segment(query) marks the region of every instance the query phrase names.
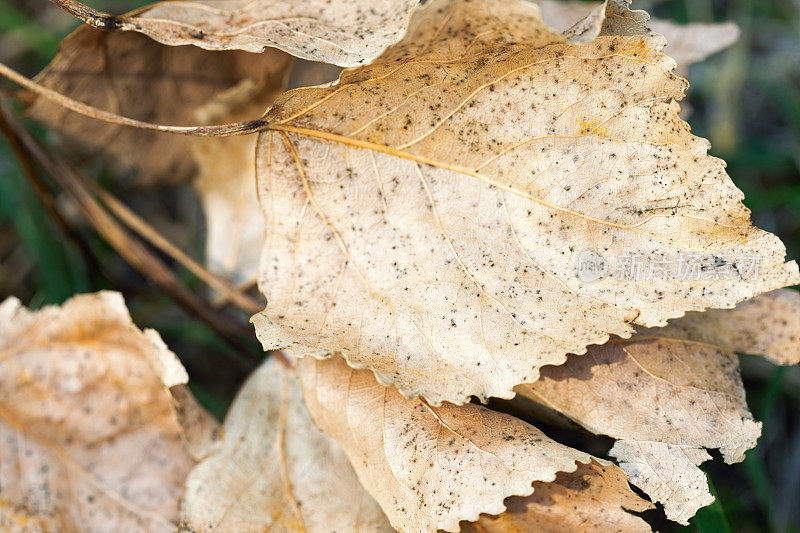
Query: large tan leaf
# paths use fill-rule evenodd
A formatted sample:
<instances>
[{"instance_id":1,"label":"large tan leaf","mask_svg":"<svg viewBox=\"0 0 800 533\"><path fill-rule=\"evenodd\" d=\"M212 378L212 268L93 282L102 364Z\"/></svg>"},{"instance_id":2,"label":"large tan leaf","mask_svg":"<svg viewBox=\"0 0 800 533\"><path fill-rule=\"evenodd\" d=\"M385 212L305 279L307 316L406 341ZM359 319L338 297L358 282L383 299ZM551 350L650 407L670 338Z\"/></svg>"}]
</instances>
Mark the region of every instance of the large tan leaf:
<instances>
[{"instance_id":1,"label":"large tan leaf","mask_svg":"<svg viewBox=\"0 0 800 533\"><path fill-rule=\"evenodd\" d=\"M317 426L340 443L364 486L378 502L394 527L403 532L459 531L459 521L476 521L481 513L500 514L505 510L504 499L513 495L527 496L533 492L533 481L554 481L558 472L574 472L580 463L590 463L592 456L554 442L537 429L513 417L472 404L432 406L423 400L407 400L393 387L380 386L370 371L351 369L342 358L337 356L321 361L308 357L299 360L297 368L308 410Z\"/></svg>"},{"instance_id":2,"label":"large tan leaf","mask_svg":"<svg viewBox=\"0 0 800 533\"><path fill-rule=\"evenodd\" d=\"M595 433L608 435L619 439L610 453L618 458L634 484L638 485L656 501L662 502L669 518L686 524L699 508L713 502L705 476L697 465L711 458L705 449L718 448L728 463L742 461L744 451L754 446L760 434L760 423L755 421L747 407L735 351L761 354L773 360L789 363L797 356L796 345L800 327L797 311L800 304L800 294L788 289L765 294L738 305L735 309L691 313L663 328L643 328L629 340L615 339L602 346L592 346L584 356L570 356L563 366L543 368L539 381L516 388L522 396L556 410Z\"/></svg>"},{"instance_id":3,"label":"large tan leaf","mask_svg":"<svg viewBox=\"0 0 800 533\"><path fill-rule=\"evenodd\" d=\"M315 427L308 415L295 376L271 357L248 380L240 391L227 416L223 429L224 436L220 448L196 467L190 474L181 506L184 529L199 533L240 533L269 531L302 531L310 533L349 532L387 532L391 529L376 502L365 492L338 444Z\"/></svg>"},{"instance_id":4,"label":"large tan leaf","mask_svg":"<svg viewBox=\"0 0 800 533\"><path fill-rule=\"evenodd\" d=\"M553 482L535 482L533 495L526 497L512 497L506 500L507 511L498 517L482 516L476 525L466 524L461 533L562 533L566 531L577 533L595 532L600 533L623 532L628 533L652 531L648 524L628 511L640 512L651 508L652 504L640 498L629 488L627 475L614 464L606 465L594 460L588 464L579 464L575 472L559 472Z\"/></svg>"},{"instance_id":5,"label":"large tan leaf","mask_svg":"<svg viewBox=\"0 0 800 533\"><path fill-rule=\"evenodd\" d=\"M139 119L163 123L190 124L195 122L194 109L245 80L260 86L280 88L292 58L274 49L259 55L239 51L210 52L194 47L168 47L136 33L108 33L84 26L62 41L58 56L37 77L38 82L65 95L96 107ZM189 178L196 169L190 151L194 139L145 131L103 122L74 113L43 98L38 98L30 109L31 116L62 134L69 155L83 158L100 154L120 172L136 169L142 183L174 183Z\"/></svg>"},{"instance_id":6,"label":"large tan leaf","mask_svg":"<svg viewBox=\"0 0 800 533\"><path fill-rule=\"evenodd\" d=\"M138 31L168 45L192 45L211 50L245 50L251 52L262 52L271 47L278 48L300 58L346 66L354 66L373 60L387 47L400 39L405 33L410 14L419 0L226 0L188 0L158 2L124 18L120 29Z\"/></svg>"},{"instance_id":7,"label":"large tan leaf","mask_svg":"<svg viewBox=\"0 0 800 533\"><path fill-rule=\"evenodd\" d=\"M180 439L178 424L161 376L175 376L177 362L153 331L143 333L133 325L120 295L116 293L102 293L75 297L60 307L47 307L32 313L11 298L0 305L0 502L0 523L10 522L24 531L42 531L63 533L125 531L173 532L178 520L178 504L181 487L193 464Z\"/></svg>"},{"instance_id":8,"label":"large tan leaf","mask_svg":"<svg viewBox=\"0 0 800 533\"><path fill-rule=\"evenodd\" d=\"M265 348L289 347L323 356L327 349L341 351L353 366L372 368L382 383L395 383L406 396L422 395L431 402L464 403L471 395L511 397L514 384L536 381L540 366L563 363L567 353L583 353L587 345L605 342L610 334L629 336L633 324L657 326L688 311L711 307L724 308L764 291L790 284L798 278L797 264L784 264L785 248L776 237L753 227L739 191L724 172L724 162L707 156L708 142L693 136L677 114L685 83L669 72L675 63L662 54L663 39L644 30L645 15L613 1L602 34L593 45L571 45L544 26L533 3L496 0L455 1L433 0L416 12L406 38L369 66L344 71L337 85L294 90L279 99L268 115L271 129L260 136L257 159L260 200L267 217L267 234L260 272L260 287L270 303L254 321ZM702 278L629 280L609 275L592 283L582 282L574 266L588 248L616 264L627 254L675 258L697 253L705 258ZM739 258L761 256L757 276L738 275ZM715 265L727 267L731 275L714 279Z\"/></svg>"}]
</instances>

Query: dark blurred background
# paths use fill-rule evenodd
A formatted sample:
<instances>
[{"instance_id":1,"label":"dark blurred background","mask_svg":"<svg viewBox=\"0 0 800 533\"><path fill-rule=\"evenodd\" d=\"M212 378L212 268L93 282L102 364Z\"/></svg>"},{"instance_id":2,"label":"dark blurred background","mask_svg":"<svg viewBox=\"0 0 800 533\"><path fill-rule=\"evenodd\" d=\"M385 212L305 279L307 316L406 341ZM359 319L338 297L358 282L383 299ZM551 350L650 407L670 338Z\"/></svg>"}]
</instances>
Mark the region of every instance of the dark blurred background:
<instances>
[{"instance_id":1,"label":"dark blurred background","mask_svg":"<svg viewBox=\"0 0 800 533\"><path fill-rule=\"evenodd\" d=\"M649 11L652 15L682 23L691 22L735 21L742 29L741 39L732 47L691 68L689 101L693 109L689 121L695 133L712 141L712 154L727 160L730 177L744 191L756 225L777 234L787 244L790 259L800 258L800 0L634 0L633 7ZM231 349L203 324L189 317L130 268L88 228L83 233L100 268L89 268L77 248L61 234L27 183L7 145L0 141L0 300L12 294L34 309L48 303L59 303L75 293L109 289L122 290L138 326L156 328L191 369L194 393L218 416L223 415L236 389L251 367L237 360ZM764 435L742 464L727 466L718 459L706 465L718 502L702 510L686 530L709 532L800 532L800 368L775 368L757 358L742 357L745 384L751 409L764 424ZM78 25L75 19L43 0L0 0L0 61L32 77L54 56L59 41ZM148 213L148 221L194 257L203 257L202 214L196 199L188 189L165 189L157 194L121 185L101 172L97 177L136 211ZM90 0L92 7L121 14L146 3L139 0ZM685 529L655 518L655 524L660 531ZM186 283L202 292L196 281L186 275ZM0 82L0 91L14 90L10 84ZM35 130L47 142L47 132Z\"/></svg>"}]
</instances>

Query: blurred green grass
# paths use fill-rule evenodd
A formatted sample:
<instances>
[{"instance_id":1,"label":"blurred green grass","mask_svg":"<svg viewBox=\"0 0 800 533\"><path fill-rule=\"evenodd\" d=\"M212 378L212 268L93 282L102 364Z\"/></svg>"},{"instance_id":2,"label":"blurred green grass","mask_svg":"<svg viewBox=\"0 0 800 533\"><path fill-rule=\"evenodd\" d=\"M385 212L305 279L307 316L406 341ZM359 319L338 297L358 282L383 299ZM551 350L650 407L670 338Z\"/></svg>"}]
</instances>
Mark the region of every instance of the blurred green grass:
<instances>
[{"instance_id":1,"label":"blurred green grass","mask_svg":"<svg viewBox=\"0 0 800 533\"><path fill-rule=\"evenodd\" d=\"M756 225L777 234L786 242L790 258L800 257L800 0L634 0L633 7L648 10L652 15L681 22L736 21L744 31L738 44L692 68L689 78L692 86L688 99L694 110L689 120L695 133L712 141L712 154L726 160L732 180L743 190ZM720 460L706 465L718 501L700 511L687 529L663 521L656 524L659 530L693 530L703 532L800 532L800 374L797 369L773 369L752 358L743 358L744 374L750 407L764 423L764 434L758 446L741 465L722 465ZM0 299L13 293L33 307L61 302L74 293L113 288L106 279L90 273L77 249L62 235L30 189L7 146L0 143ZM242 367L221 368L213 356L231 350L205 326L189 318L122 263L105 244L87 230L85 234L101 266L126 282L122 286L136 323L159 330L169 345L186 361L192 375L195 395L218 416L222 416L247 369ZM55 54L58 42L79 24L45 0L0 0L0 60L30 76L36 74ZM120 14L148 3L140 0L91 0L92 7Z\"/></svg>"}]
</instances>

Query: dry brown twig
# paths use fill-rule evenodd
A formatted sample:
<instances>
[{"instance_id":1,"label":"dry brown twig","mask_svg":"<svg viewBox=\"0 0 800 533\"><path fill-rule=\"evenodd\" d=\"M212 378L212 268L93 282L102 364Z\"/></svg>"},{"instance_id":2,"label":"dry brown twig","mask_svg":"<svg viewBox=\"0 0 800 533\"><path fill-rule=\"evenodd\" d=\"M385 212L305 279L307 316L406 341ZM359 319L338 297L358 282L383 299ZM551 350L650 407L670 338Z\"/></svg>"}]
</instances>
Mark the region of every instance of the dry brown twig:
<instances>
[{"instance_id":1,"label":"dry brown twig","mask_svg":"<svg viewBox=\"0 0 800 533\"><path fill-rule=\"evenodd\" d=\"M247 358L251 364L259 362L251 353L252 351L241 339L250 335L249 329L233 322L226 317L214 311L202 300L181 283L169 267L139 240L133 236L112 217L92 195L83 184L87 181L73 169L42 148L39 144L16 120L2 109L0 113L7 126L4 131L7 135L14 139L28 157L37 163L76 204L86 219L92 226L131 266L160 287L175 301L191 314L206 323L240 354Z\"/></svg>"}]
</instances>

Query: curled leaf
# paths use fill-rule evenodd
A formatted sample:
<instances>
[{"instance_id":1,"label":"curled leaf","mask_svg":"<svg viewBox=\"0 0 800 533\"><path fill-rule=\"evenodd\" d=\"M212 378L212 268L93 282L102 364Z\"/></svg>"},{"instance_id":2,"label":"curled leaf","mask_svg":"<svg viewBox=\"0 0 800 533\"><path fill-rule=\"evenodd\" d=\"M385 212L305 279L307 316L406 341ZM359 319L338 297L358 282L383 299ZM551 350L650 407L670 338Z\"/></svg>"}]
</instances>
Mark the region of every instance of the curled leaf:
<instances>
[{"instance_id":1,"label":"curled leaf","mask_svg":"<svg viewBox=\"0 0 800 533\"><path fill-rule=\"evenodd\" d=\"M601 35L593 43L575 46L543 24L536 6L525 2L491 0L455 1L432 0L416 11L407 37L370 65L344 71L337 84L291 91L277 101L267 116L270 131L261 134L257 157L260 200L268 221L259 284L270 304L254 321L264 348L292 348L304 353L341 352L353 366L372 368L381 383L394 384L408 397L421 395L434 404L467 402L469 397L510 397L515 384L536 381L541 366L562 363L568 353L584 353L587 345L605 342L610 334L630 336L633 325L658 326L688 311L732 306L759 293L796 282L798 265L785 262L785 248L776 237L752 226L740 192L725 173L723 161L707 156L708 142L692 135L677 113L686 83L670 73L675 63L661 52L665 39L645 29L646 14L629 11L625 2L610 2ZM699 255L697 270L679 276L626 274L625 259L640 256L649 264ZM587 280L578 267L586 253L611 268L606 276ZM756 256L759 271L752 276L742 266Z\"/></svg>"},{"instance_id":2,"label":"curled leaf","mask_svg":"<svg viewBox=\"0 0 800 533\"><path fill-rule=\"evenodd\" d=\"M472 404L432 406L423 400L406 400L395 388L381 386L369 371L352 369L337 355L325 360L305 358L298 360L298 373L309 412L317 426L340 443L363 485L378 502L394 528L404 532L459 531L459 521L476 521L481 513L500 514L505 511L504 498L516 495L527 496L533 492L533 481L554 481L558 472L574 472L580 462L589 463L593 457L551 440L537 429L513 417Z\"/></svg>"},{"instance_id":3,"label":"curled leaf","mask_svg":"<svg viewBox=\"0 0 800 533\"><path fill-rule=\"evenodd\" d=\"M225 420L221 445L190 473L181 507L184 530L200 533L253 533L268 530L318 532L388 532L392 530L375 501L365 492L337 443L314 426L304 405L300 389L294 376L273 357L263 364L242 387Z\"/></svg>"},{"instance_id":4,"label":"curled leaf","mask_svg":"<svg viewBox=\"0 0 800 533\"><path fill-rule=\"evenodd\" d=\"M559 472L553 482L535 482L533 495L526 497L511 497L506 500L507 511L498 517L482 516L476 525L466 524L461 533L523 533L535 531L539 533L560 533L567 531L576 533L647 532L652 530L645 521L628 511L640 512L652 508L652 504L640 498L629 488L627 475L615 465L595 460L587 464L579 464L575 472Z\"/></svg>"},{"instance_id":5,"label":"curled leaf","mask_svg":"<svg viewBox=\"0 0 800 533\"><path fill-rule=\"evenodd\" d=\"M69 97L99 108L139 119L174 124L195 123L194 109L246 80L255 85L280 87L291 61L291 57L276 50L257 55L239 51L210 52L194 47L168 47L136 33L107 33L85 26L78 29L61 43L58 56L36 77L38 82ZM69 157L81 159L100 156L118 172L125 173L135 169L141 184L163 183L172 184L188 179L195 171L193 159L187 156L194 140L183 136L167 135L106 123L74 113L43 98L37 98L29 111L32 117L60 133Z\"/></svg>"},{"instance_id":6,"label":"curled leaf","mask_svg":"<svg viewBox=\"0 0 800 533\"><path fill-rule=\"evenodd\" d=\"M560 412L590 431L619 439L609 454L618 459L633 483L643 489L653 500L662 502L669 518L685 524L700 507L713 502L704 474L697 466L711 457L704 449L718 448L728 463L742 461L746 450L753 447L761 433L761 424L755 421L747 407L735 351L762 354L775 361L791 363L796 354L795 346L800 327L796 311L800 301L800 294L790 290L778 290L739 304L735 309L691 313L663 328L641 328L632 339L615 339L604 345L591 347L586 355L569 357L565 365L544 368L539 381L517 387L518 394Z\"/></svg>"},{"instance_id":7,"label":"curled leaf","mask_svg":"<svg viewBox=\"0 0 800 533\"><path fill-rule=\"evenodd\" d=\"M714 54L731 46L740 38L740 28L734 22L718 23L692 23L683 25L666 20L652 19L648 24L652 30L665 36L667 40L665 53L676 60L677 64L676 75L687 77L691 65L702 61Z\"/></svg>"},{"instance_id":8,"label":"curled leaf","mask_svg":"<svg viewBox=\"0 0 800 533\"><path fill-rule=\"evenodd\" d=\"M60 307L47 307L33 313L21 307L16 299L7 299L0 307L0 481L0 524L11 523L10 531L78 531L85 532L130 531L173 532L178 520L177 506L182 483L194 463L181 442L177 419L154 362L175 360L153 333L144 334L133 325L120 294L104 292L93 295L75 297Z\"/></svg>"},{"instance_id":9,"label":"curled leaf","mask_svg":"<svg viewBox=\"0 0 800 533\"><path fill-rule=\"evenodd\" d=\"M244 50L250 52L263 52L272 46L300 58L346 66L354 66L372 61L387 47L400 39L405 32L410 14L419 0L307 0L300 2L293 0L190 0L158 2L126 17L122 29L133 29L167 45L193 45L210 50Z\"/></svg>"},{"instance_id":10,"label":"curled leaf","mask_svg":"<svg viewBox=\"0 0 800 533\"><path fill-rule=\"evenodd\" d=\"M712 55L731 46L738 40L740 33L738 26L734 22L716 23L699 23L679 24L665 19L651 18L647 23L648 27L666 38L665 54L677 62L676 74L686 78L691 65L702 61ZM559 31L570 31L575 25L584 20L601 4L580 1L562 0L532 0L541 8L544 21L553 28Z\"/></svg>"}]
</instances>

